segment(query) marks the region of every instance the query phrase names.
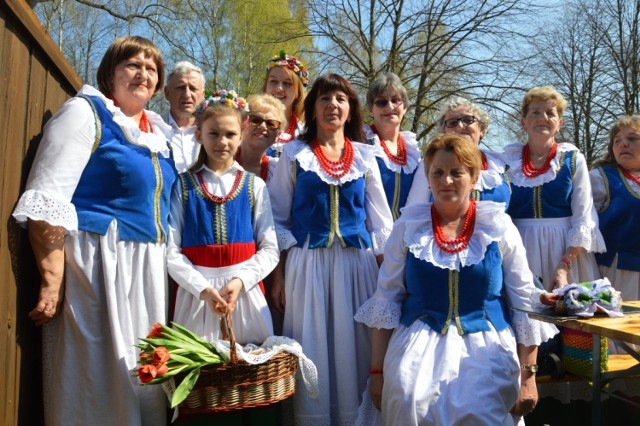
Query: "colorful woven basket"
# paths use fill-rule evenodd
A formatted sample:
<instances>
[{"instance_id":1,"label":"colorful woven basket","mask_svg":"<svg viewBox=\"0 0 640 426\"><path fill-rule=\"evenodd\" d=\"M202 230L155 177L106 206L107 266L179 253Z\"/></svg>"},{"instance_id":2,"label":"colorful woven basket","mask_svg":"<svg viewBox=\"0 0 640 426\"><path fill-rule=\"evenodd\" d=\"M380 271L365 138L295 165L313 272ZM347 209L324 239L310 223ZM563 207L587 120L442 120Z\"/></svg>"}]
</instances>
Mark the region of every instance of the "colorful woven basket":
<instances>
[{"instance_id":1,"label":"colorful woven basket","mask_svg":"<svg viewBox=\"0 0 640 426\"><path fill-rule=\"evenodd\" d=\"M235 347L235 339L229 315L222 321L224 333L228 331L228 339L230 343L230 362L223 364L203 368L194 387L187 397L179 406L180 415L186 415L233 411L243 409L270 405L287 398L295 393L295 378L298 367L298 357L288 352L281 351L263 364L250 364L243 360L238 359ZM184 378L178 375L178 380Z\"/></svg>"},{"instance_id":2,"label":"colorful woven basket","mask_svg":"<svg viewBox=\"0 0 640 426\"><path fill-rule=\"evenodd\" d=\"M562 353L561 357L565 370L569 373L579 376L591 378L593 373L593 334L564 327L560 329L562 344ZM606 337L600 337L600 367L602 372L608 371L608 346Z\"/></svg>"}]
</instances>

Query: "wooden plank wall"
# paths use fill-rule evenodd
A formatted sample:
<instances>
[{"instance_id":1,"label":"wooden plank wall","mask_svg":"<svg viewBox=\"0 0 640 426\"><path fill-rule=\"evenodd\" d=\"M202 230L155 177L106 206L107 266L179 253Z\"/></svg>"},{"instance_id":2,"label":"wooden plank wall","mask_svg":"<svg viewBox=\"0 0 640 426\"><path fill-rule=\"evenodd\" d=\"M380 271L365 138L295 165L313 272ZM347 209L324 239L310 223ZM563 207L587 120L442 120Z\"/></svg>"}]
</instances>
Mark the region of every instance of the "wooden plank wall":
<instances>
[{"instance_id":1,"label":"wooden plank wall","mask_svg":"<svg viewBox=\"0 0 640 426\"><path fill-rule=\"evenodd\" d=\"M33 325L27 317L27 313L36 304L39 283L39 278L25 231L12 220L11 214L24 187L46 121L53 115L66 99L76 93L81 86L81 82L24 0L0 0L0 186L2 190L0 204L0 333L0 425L42 425L41 355L40 330Z\"/></svg>"}]
</instances>

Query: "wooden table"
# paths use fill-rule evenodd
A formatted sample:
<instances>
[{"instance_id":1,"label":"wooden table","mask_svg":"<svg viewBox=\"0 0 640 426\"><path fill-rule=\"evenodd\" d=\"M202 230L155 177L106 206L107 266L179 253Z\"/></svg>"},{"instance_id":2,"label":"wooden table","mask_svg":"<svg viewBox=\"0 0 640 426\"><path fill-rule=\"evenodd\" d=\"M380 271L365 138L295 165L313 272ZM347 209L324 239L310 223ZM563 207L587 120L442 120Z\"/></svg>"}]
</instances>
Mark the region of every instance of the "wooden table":
<instances>
[{"instance_id":1,"label":"wooden table","mask_svg":"<svg viewBox=\"0 0 640 426\"><path fill-rule=\"evenodd\" d=\"M640 301L629 301L623 303L624 317L618 318L613 318L606 316L600 316L582 319L569 319L528 311L529 316L538 320L555 324L555 325L588 332L593 335L593 371L592 424L596 426L600 426L601 412L601 397L603 393L607 394L612 397L617 398L638 406L638 404L619 395L608 392L605 388L606 384L613 380L640 374L640 354L628 345L629 343L640 345ZM610 369L606 372L600 372L600 336L606 337L614 341L628 353L635 361L629 368L626 364L623 369Z\"/></svg>"}]
</instances>

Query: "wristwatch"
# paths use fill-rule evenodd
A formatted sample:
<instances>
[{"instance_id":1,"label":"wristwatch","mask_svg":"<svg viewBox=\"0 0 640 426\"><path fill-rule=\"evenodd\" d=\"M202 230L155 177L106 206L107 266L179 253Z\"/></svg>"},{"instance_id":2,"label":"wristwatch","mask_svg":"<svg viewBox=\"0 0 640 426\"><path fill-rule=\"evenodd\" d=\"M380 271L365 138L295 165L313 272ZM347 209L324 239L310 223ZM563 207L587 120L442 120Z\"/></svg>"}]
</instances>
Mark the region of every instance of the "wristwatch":
<instances>
[{"instance_id":1,"label":"wristwatch","mask_svg":"<svg viewBox=\"0 0 640 426\"><path fill-rule=\"evenodd\" d=\"M532 364L530 365L521 365L521 369L529 371L534 374L537 373L538 369L538 365L536 364Z\"/></svg>"}]
</instances>

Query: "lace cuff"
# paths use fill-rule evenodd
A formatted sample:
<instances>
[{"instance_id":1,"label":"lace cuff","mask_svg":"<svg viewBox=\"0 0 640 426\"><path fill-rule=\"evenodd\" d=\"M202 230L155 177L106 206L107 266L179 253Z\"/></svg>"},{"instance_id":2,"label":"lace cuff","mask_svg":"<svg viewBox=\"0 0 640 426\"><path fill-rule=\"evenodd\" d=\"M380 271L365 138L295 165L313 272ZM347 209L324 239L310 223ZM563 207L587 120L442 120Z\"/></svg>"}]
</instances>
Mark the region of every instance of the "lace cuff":
<instances>
[{"instance_id":1,"label":"lace cuff","mask_svg":"<svg viewBox=\"0 0 640 426\"><path fill-rule=\"evenodd\" d=\"M532 319L524 312L512 310L512 327L516 336L516 341L526 346L539 345L555 336L559 331L555 325Z\"/></svg>"},{"instance_id":2,"label":"lace cuff","mask_svg":"<svg viewBox=\"0 0 640 426\"><path fill-rule=\"evenodd\" d=\"M74 205L68 202L61 200L46 192L38 190L27 190L20 198L16 207L12 215L21 225L26 226L28 218L32 220L44 221L53 226L62 226L69 233L76 233L78 228L78 223L77 216Z\"/></svg>"},{"instance_id":3,"label":"lace cuff","mask_svg":"<svg viewBox=\"0 0 640 426\"><path fill-rule=\"evenodd\" d=\"M379 255L384 253L384 248L389 237L391 233L391 229L383 228L371 233L372 247L375 255Z\"/></svg>"},{"instance_id":4,"label":"lace cuff","mask_svg":"<svg viewBox=\"0 0 640 426\"><path fill-rule=\"evenodd\" d=\"M295 245L297 241L293 235L289 230L284 228L276 227L276 231L278 243L279 251L281 252L286 250Z\"/></svg>"},{"instance_id":5,"label":"lace cuff","mask_svg":"<svg viewBox=\"0 0 640 426\"><path fill-rule=\"evenodd\" d=\"M567 237L568 246L573 247L581 247L589 252L602 253L606 251L605 243L601 233L598 228L594 228L584 225L580 225L569 230Z\"/></svg>"},{"instance_id":6,"label":"lace cuff","mask_svg":"<svg viewBox=\"0 0 640 426\"><path fill-rule=\"evenodd\" d=\"M398 303L385 300L379 299L374 296L365 302L359 309L354 317L356 321L364 324L371 328L389 329L393 329L398 326L401 312L401 305Z\"/></svg>"}]
</instances>

